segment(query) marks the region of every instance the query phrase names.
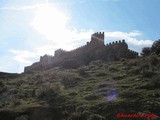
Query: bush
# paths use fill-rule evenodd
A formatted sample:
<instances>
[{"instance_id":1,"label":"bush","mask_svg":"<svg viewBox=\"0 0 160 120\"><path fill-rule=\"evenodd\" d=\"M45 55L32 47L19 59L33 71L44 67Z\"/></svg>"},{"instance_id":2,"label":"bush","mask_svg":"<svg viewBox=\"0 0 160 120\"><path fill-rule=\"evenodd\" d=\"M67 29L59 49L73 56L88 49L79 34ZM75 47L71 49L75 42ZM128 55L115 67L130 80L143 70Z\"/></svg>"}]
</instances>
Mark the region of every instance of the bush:
<instances>
[{"instance_id":1,"label":"bush","mask_svg":"<svg viewBox=\"0 0 160 120\"><path fill-rule=\"evenodd\" d=\"M144 84L141 88L147 89L151 89L160 88L160 75L157 75L153 77L148 83Z\"/></svg>"},{"instance_id":2,"label":"bush","mask_svg":"<svg viewBox=\"0 0 160 120\"><path fill-rule=\"evenodd\" d=\"M4 92L6 89L6 87L2 81L0 81L0 93Z\"/></svg>"},{"instance_id":3,"label":"bush","mask_svg":"<svg viewBox=\"0 0 160 120\"><path fill-rule=\"evenodd\" d=\"M154 88L160 88L160 75L155 75L157 76L154 76L148 84L148 85L153 87Z\"/></svg>"},{"instance_id":4,"label":"bush","mask_svg":"<svg viewBox=\"0 0 160 120\"><path fill-rule=\"evenodd\" d=\"M152 78L156 73L150 70L142 70L142 74L143 76L148 78Z\"/></svg>"},{"instance_id":5,"label":"bush","mask_svg":"<svg viewBox=\"0 0 160 120\"><path fill-rule=\"evenodd\" d=\"M159 61L157 56L154 55L150 57L150 61L151 65L155 66L159 64Z\"/></svg>"},{"instance_id":6,"label":"bush","mask_svg":"<svg viewBox=\"0 0 160 120\"><path fill-rule=\"evenodd\" d=\"M147 61L144 61L140 63L139 68L141 70L148 70L150 66L149 65Z\"/></svg>"},{"instance_id":7,"label":"bush","mask_svg":"<svg viewBox=\"0 0 160 120\"><path fill-rule=\"evenodd\" d=\"M142 49L142 53L141 54L143 57L148 56L151 54L151 48L149 47L145 47Z\"/></svg>"},{"instance_id":8,"label":"bush","mask_svg":"<svg viewBox=\"0 0 160 120\"><path fill-rule=\"evenodd\" d=\"M10 101L13 106L17 106L21 104L20 99L17 98L17 96L11 96L10 99Z\"/></svg>"},{"instance_id":9,"label":"bush","mask_svg":"<svg viewBox=\"0 0 160 120\"><path fill-rule=\"evenodd\" d=\"M140 70L137 66L136 68L134 68L130 70L129 71L130 74L136 75L140 74Z\"/></svg>"},{"instance_id":10,"label":"bush","mask_svg":"<svg viewBox=\"0 0 160 120\"><path fill-rule=\"evenodd\" d=\"M4 84L1 80L0 83L0 87L4 87Z\"/></svg>"},{"instance_id":11,"label":"bush","mask_svg":"<svg viewBox=\"0 0 160 120\"><path fill-rule=\"evenodd\" d=\"M86 115L81 113L75 113L71 114L71 115L68 120L88 120Z\"/></svg>"},{"instance_id":12,"label":"bush","mask_svg":"<svg viewBox=\"0 0 160 120\"><path fill-rule=\"evenodd\" d=\"M69 76L63 76L61 80L62 84L66 87L73 87L77 85L78 83L78 82L82 81L82 78L78 76L71 76L73 77Z\"/></svg>"},{"instance_id":13,"label":"bush","mask_svg":"<svg viewBox=\"0 0 160 120\"><path fill-rule=\"evenodd\" d=\"M125 58L121 58L120 61L123 62L128 60Z\"/></svg>"},{"instance_id":14,"label":"bush","mask_svg":"<svg viewBox=\"0 0 160 120\"><path fill-rule=\"evenodd\" d=\"M102 76L106 76L108 74L103 71L100 72L95 75L98 77Z\"/></svg>"},{"instance_id":15,"label":"bush","mask_svg":"<svg viewBox=\"0 0 160 120\"><path fill-rule=\"evenodd\" d=\"M99 98L99 96L92 94L90 95L88 95L84 97L86 100L90 101L95 100Z\"/></svg>"},{"instance_id":16,"label":"bush","mask_svg":"<svg viewBox=\"0 0 160 120\"><path fill-rule=\"evenodd\" d=\"M132 60L128 62L128 66L130 67L134 66L137 66L138 62L136 60Z\"/></svg>"},{"instance_id":17,"label":"bush","mask_svg":"<svg viewBox=\"0 0 160 120\"><path fill-rule=\"evenodd\" d=\"M131 98L140 97L141 96L139 92L140 91L137 91L130 89L131 90L121 91L120 96L123 98Z\"/></svg>"},{"instance_id":18,"label":"bush","mask_svg":"<svg viewBox=\"0 0 160 120\"><path fill-rule=\"evenodd\" d=\"M81 105L76 107L76 112L82 113L84 111L89 109L89 106L87 105Z\"/></svg>"},{"instance_id":19,"label":"bush","mask_svg":"<svg viewBox=\"0 0 160 120\"><path fill-rule=\"evenodd\" d=\"M109 67L109 71L114 72L118 71L119 70L115 67Z\"/></svg>"},{"instance_id":20,"label":"bush","mask_svg":"<svg viewBox=\"0 0 160 120\"><path fill-rule=\"evenodd\" d=\"M79 75L83 76L87 75L86 70L85 72L85 68L79 68L78 71Z\"/></svg>"},{"instance_id":21,"label":"bush","mask_svg":"<svg viewBox=\"0 0 160 120\"><path fill-rule=\"evenodd\" d=\"M159 55L160 53L160 39L156 41L155 41L152 46L151 49L153 54L155 54Z\"/></svg>"},{"instance_id":22,"label":"bush","mask_svg":"<svg viewBox=\"0 0 160 120\"><path fill-rule=\"evenodd\" d=\"M37 98L49 100L51 99L63 90L63 85L62 85L59 83L50 84L52 83L47 83L45 84L35 91L35 94Z\"/></svg>"},{"instance_id":23,"label":"bush","mask_svg":"<svg viewBox=\"0 0 160 120\"><path fill-rule=\"evenodd\" d=\"M93 114L91 115L90 115L88 120L106 120L105 117L102 116L97 114Z\"/></svg>"}]
</instances>

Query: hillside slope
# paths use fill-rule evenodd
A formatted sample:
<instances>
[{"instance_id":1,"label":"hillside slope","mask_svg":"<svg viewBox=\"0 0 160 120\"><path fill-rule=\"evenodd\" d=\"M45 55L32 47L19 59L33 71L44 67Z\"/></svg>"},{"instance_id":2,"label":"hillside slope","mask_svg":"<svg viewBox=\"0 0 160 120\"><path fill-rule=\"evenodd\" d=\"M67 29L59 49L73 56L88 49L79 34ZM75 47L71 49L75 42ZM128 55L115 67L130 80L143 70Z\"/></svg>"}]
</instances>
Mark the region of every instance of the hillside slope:
<instances>
[{"instance_id":1,"label":"hillside slope","mask_svg":"<svg viewBox=\"0 0 160 120\"><path fill-rule=\"evenodd\" d=\"M110 62L95 61L91 63L87 66L83 66L77 69L67 69L55 68L47 71L41 72L35 72L28 74L22 74L17 77L12 78L8 77L0 77L0 119L5 120L18 120L22 119L29 120L110 120L125 119L123 118L118 118L117 113L132 114L140 114L144 113L149 114L154 113L152 114L160 115L160 110L159 112L160 104L160 59L156 56L150 56L150 57L134 59L130 60L122 59L120 61ZM142 120L147 118L132 118L135 120Z\"/></svg>"}]
</instances>

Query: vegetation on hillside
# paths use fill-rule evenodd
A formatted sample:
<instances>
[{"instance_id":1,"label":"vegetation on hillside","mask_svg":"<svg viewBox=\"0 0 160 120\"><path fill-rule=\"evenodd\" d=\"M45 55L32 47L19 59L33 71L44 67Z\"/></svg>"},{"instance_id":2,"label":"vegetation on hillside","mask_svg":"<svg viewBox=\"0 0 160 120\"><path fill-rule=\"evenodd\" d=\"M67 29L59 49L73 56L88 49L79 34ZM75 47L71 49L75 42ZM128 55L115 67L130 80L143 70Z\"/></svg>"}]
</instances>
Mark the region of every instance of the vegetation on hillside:
<instances>
[{"instance_id":1,"label":"vegetation on hillside","mask_svg":"<svg viewBox=\"0 0 160 120\"><path fill-rule=\"evenodd\" d=\"M148 56L152 54L154 54L159 55L160 53L160 39L158 40L157 40L153 43L151 47L145 47L142 49L142 53L141 54L143 57Z\"/></svg>"},{"instance_id":2,"label":"vegetation on hillside","mask_svg":"<svg viewBox=\"0 0 160 120\"><path fill-rule=\"evenodd\" d=\"M160 59L157 55L153 55L148 57L143 58L139 58L131 60L121 59L121 61L109 62L95 61L91 63L87 66L83 66L77 69L58 69L58 68L42 72L37 72L29 74L22 74L12 79L10 78L2 78L0 81L0 110L3 111L24 112L30 108L43 107L47 107L59 111L52 114L58 120L117 120L116 113L151 113L160 114L159 110L160 106L160 64Z\"/></svg>"},{"instance_id":3,"label":"vegetation on hillside","mask_svg":"<svg viewBox=\"0 0 160 120\"><path fill-rule=\"evenodd\" d=\"M21 120L22 118L26 120L46 120L113 120L122 119L117 117L117 113L134 114L143 114L141 113L154 114L159 115L160 101L160 71L159 42L154 42L149 53L149 48L147 48L142 50L142 57L135 59L128 60L126 59L122 59L119 61L106 62L100 61L95 61L91 62L88 66L82 66L77 69L71 69L53 68L53 69L41 72L34 72L27 74L12 74L0 73L0 118L4 120ZM147 118L140 118L142 120ZM132 118L135 120L136 118ZM18 118L16 117L21 116Z\"/></svg>"}]
</instances>

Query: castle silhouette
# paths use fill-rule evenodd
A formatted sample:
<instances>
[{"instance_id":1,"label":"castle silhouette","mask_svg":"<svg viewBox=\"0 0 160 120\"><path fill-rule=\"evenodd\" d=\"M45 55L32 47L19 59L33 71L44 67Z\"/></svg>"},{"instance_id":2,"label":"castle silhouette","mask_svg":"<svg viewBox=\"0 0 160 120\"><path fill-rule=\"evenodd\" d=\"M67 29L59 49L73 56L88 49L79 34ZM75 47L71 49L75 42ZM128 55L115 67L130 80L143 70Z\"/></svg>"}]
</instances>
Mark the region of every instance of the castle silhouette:
<instances>
[{"instance_id":1,"label":"castle silhouette","mask_svg":"<svg viewBox=\"0 0 160 120\"><path fill-rule=\"evenodd\" d=\"M78 67L83 65L87 65L92 61L97 60L110 61L119 60L122 58L130 59L139 57L138 56L138 53L129 49L127 43L123 40L113 42L106 45L104 43L104 32L98 32L91 35L91 41L86 43L87 44L76 49L70 51L66 51L62 49L59 49L55 51L55 55L53 56L45 55L40 57L40 61L35 63L34 63L30 66L25 67L24 72L41 71L50 69L55 67L70 68L78 68Z\"/></svg>"}]
</instances>

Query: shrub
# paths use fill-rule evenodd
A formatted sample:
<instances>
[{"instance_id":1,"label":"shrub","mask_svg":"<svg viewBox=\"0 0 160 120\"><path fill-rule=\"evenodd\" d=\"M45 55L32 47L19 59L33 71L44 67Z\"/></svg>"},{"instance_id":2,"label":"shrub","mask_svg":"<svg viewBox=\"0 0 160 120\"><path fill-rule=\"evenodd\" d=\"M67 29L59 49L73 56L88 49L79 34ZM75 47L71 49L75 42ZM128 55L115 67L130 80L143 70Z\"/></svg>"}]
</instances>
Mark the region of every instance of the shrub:
<instances>
[{"instance_id":1,"label":"shrub","mask_svg":"<svg viewBox=\"0 0 160 120\"><path fill-rule=\"evenodd\" d=\"M93 114L91 115L90 115L88 120L106 120L105 117L102 116L98 114Z\"/></svg>"},{"instance_id":2,"label":"shrub","mask_svg":"<svg viewBox=\"0 0 160 120\"><path fill-rule=\"evenodd\" d=\"M135 75L140 74L140 69L136 67L137 68L134 68L130 70L129 69L129 73Z\"/></svg>"},{"instance_id":3,"label":"shrub","mask_svg":"<svg viewBox=\"0 0 160 120\"><path fill-rule=\"evenodd\" d=\"M137 64L138 64L136 60L132 60L128 62L128 66L130 67L133 66L137 66Z\"/></svg>"},{"instance_id":4,"label":"shrub","mask_svg":"<svg viewBox=\"0 0 160 120\"><path fill-rule=\"evenodd\" d=\"M0 81L0 93L4 92L6 89L6 87L2 81Z\"/></svg>"},{"instance_id":5,"label":"shrub","mask_svg":"<svg viewBox=\"0 0 160 120\"><path fill-rule=\"evenodd\" d=\"M140 63L139 68L141 70L148 70L150 66L149 66L148 62L144 61Z\"/></svg>"},{"instance_id":6,"label":"shrub","mask_svg":"<svg viewBox=\"0 0 160 120\"><path fill-rule=\"evenodd\" d=\"M89 101L95 100L99 98L99 96L92 94L90 95L85 96L85 99Z\"/></svg>"},{"instance_id":7,"label":"shrub","mask_svg":"<svg viewBox=\"0 0 160 120\"><path fill-rule=\"evenodd\" d=\"M148 84L153 87L156 88L160 88L160 75L155 75L157 76L154 76Z\"/></svg>"},{"instance_id":8,"label":"shrub","mask_svg":"<svg viewBox=\"0 0 160 120\"><path fill-rule=\"evenodd\" d=\"M107 84L103 83L104 84L100 84L99 87L100 88L108 87L107 86Z\"/></svg>"},{"instance_id":9,"label":"shrub","mask_svg":"<svg viewBox=\"0 0 160 120\"><path fill-rule=\"evenodd\" d=\"M141 88L147 89L151 89L160 88L159 85L160 87L160 75L157 75L153 77L148 83L144 84Z\"/></svg>"},{"instance_id":10,"label":"shrub","mask_svg":"<svg viewBox=\"0 0 160 120\"><path fill-rule=\"evenodd\" d=\"M100 65L104 62L101 60L98 60L90 62L90 65Z\"/></svg>"},{"instance_id":11,"label":"shrub","mask_svg":"<svg viewBox=\"0 0 160 120\"><path fill-rule=\"evenodd\" d=\"M75 96L79 93L76 92L72 92L68 94L71 96Z\"/></svg>"},{"instance_id":12,"label":"shrub","mask_svg":"<svg viewBox=\"0 0 160 120\"><path fill-rule=\"evenodd\" d=\"M157 56L153 55L150 57L150 61L151 65L155 66L159 64L159 61Z\"/></svg>"},{"instance_id":13,"label":"shrub","mask_svg":"<svg viewBox=\"0 0 160 120\"><path fill-rule=\"evenodd\" d=\"M85 68L79 68L78 71L79 75L83 76L87 75L86 70L85 72Z\"/></svg>"},{"instance_id":14,"label":"shrub","mask_svg":"<svg viewBox=\"0 0 160 120\"><path fill-rule=\"evenodd\" d=\"M13 105L13 106L17 106L21 104L20 101L21 100L16 97L18 96L12 96L11 95L10 100Z\"/></svg>"},{"instance_id":15,"label":"shrub","mask_svg":"<svg viewBox=\"0 0 160 120\"><path fill-rule=\"evenodd\" d=\"M142 49L142 53L141 54L143 57L148 56L151 54L151 48L149 47L145 47Z\"/></svg>"},{"instance_id":16,"label":"shrub","mask_svg":"<svg viewBox=\"0 0 160 120\"><path fill-rule=\"evenodd\" d=\"M131 98L140 97L140 93L138 91L132 90L125 90L127 91L122 91L120 94L121 97L126 98Z\"/></svg>"},{"instance_id":17,"label":"shrub","mask_svg":"<svg viewBox=\"0 0 160 120\"><path fill-rule=\"evenodd\" d=\"M102 71L96 74L97 77L103 76L106 76L108 74Z\"/></svg>"},{"instance_id":18,"label":"shrub","mask_svg":"<svg viewBox=\"0 0 160 120\"><path fill-rule=\"evenodd\" d=\"M152 52L153 53L158 55L159 53L160 55L160 39L156 41L155 41L152 46L151 48Z\"/></svg>"},{"instance_id":19,"label":"shrub","mask_svg":"<svg viewBox=\"0 0 160 120\"><path fill-rule=\"evenodd\" d=\"M65 119L69 117L70 113L69 112L65 110L65 111L62 112L63 118L65 118Z\"/></svg>"},{"instance_id":20,"label":"shrub","mask_svg":"<svg viewBox=\"0 0 160 120\"><path fill-rule=\"evenodd\" d=\"M86 114L78 113L75 113L71 114L71 115L68 120L89 120L86 118L88 117L84 115Z\"/></svg>"},{"instance_id":21,"label":"shrub","mask_svg":"<svg viewBox=\"0 0 160 120\"><path fill-rule=\"evenodd\" d=\"M86 87L85 91L92 91L94 88L90 86Z\"/></svg>"},{"instance_id":22,"label":"shrub","mask_svg":"<svg viewBox=\"0 0 160 120\"><path fill-rule=\"evenodd\" d=\"M51 99L63 90L63 85L62 85L59 83L50 84L52 83L47 83L45 84L35 91L35 94L37 98L49 100Z\"/></svg>"},{"instance_id":23,"label":"shrub","mask_svg":"<svg viewBox=\"0 0 160 120\"><path fill-rule=\"evenodd\" d=\"M82 113L84 111L89 109L89 106L87 105L81 105L76 107L76 112Z\"/></svg>"},{"instance_id":24,"label":"shrub","mask_svg":"<svg viewBox=\"0 0 160 120\"><path fill-rule=\"evenodd\" d=\"M78 83L78 82L82 81L82 78L78 76L63 76L61 79L62 84L66 87L73 87L77 85Z\"/></svg>"},{"instance_id":25,"label":"shrub","mask_svg":"<svg viewBox=\"0 0 160 120\"><path fill-rule=\"evenodd\" d=\"M119 70L115 67L109 67L109 71L114 72L118 71Z\"/></svg>"},{"instance_id":26,"label":"shrub","mask_svg":"<svg viewBox=\"0 0 160 120\"><path fill-rule=\"evenodd\" d=\"M4 84L1 80L0 83L0 87L4 87Z\"/></svg>"},{"instance_id":27,"label":"shrub","mask_svg":"<svg viewBox=\"0 0 160 120\"><path fill-rule=\"evenodd\" d=\"M156 73L150 70L142 70L142 74L143 76L148 78L152 78Z\"/></svg>"},{"instance_id":28,"label":"shrub","mask_svg":"<svg viewBox=\"0 0 160 120\"><path fill-rule=\"evenodd\" d=\"M123 62L128 60L125 58L120 58L122 59L119 61Z\"/></svg>"}]
</instances>

